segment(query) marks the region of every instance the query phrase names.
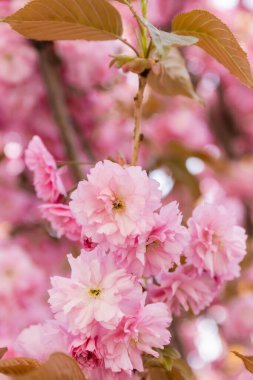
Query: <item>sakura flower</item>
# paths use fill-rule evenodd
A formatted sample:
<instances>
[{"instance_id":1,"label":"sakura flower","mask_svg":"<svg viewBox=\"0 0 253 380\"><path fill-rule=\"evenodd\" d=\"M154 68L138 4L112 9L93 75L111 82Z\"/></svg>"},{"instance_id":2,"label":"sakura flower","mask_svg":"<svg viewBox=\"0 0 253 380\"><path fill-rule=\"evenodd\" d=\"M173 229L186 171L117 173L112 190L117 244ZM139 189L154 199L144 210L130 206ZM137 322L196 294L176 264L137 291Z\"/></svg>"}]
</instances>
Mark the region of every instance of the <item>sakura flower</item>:
<instances>
[{"instance_id":1,"label":"sakura flower","mask_svg":"<svg viewBox=\"0 0 253 380\"><path fill-rule=\"evenodd\" d=\"M5 243L0 245L0 280L1 284L0 291L0 298L3 303L4 298L8 301L15 301L19 304L24 304L34 297L36 295L41 294L40 289L45 280L43 271L33 263L27 253L19 246Z\"/></svg>"},{"instance_id":2,"label":"sakura flower","mask_svg":"<svg viewBox=\"0 0 253 380\"><path fill-rule=\"evenodd\" d=\"M160 286L152 285L149 290L149 298L152 302L161 301L167 303L172 313L176 315L180 315L182 309L189 312L190 308L194 314L197 315L213 301L217 294L220 288L220 284L213 279L206 273L199 275L194 267L185 265L179 267L173 272L161 273L158 279Z\"/></svg>"},{"instance_id":3,"label":"sakura flower","mask_svg":"<svg viewBox=\"0 0 253 380\"><path fill-rule=\"evenodd\" d=\"M161 194L156 181L148 178L147 173L139 167L123 167L118 164L105 160L107 161L97 163L88 176L88 180L83 181L79 183L77 190L72 193L70 207L79 224L83 226L83 230L86 236L91 238L96 242L107 241L111 244L117 245L124 244L127 238L136 236L141 233L145 232L151 228L154 222L153 212L160 206L160 202Z\"/></svg>"},{"instance_id":4,"label":"sakura flower","mask_svg":"<svg viewBox=\"0 0 253 380\"><path fill-rule=\"evenodd\" d=\"M52 277L52 288L49 292L50 296L49 301L57 319L66 323L70 332L74 334L82 333L86 334L94 323L98 323L108 328L115 328L125 314L135 313L139 306L142 291L141 286L137 284L134 278L126 273L124 269L117 269L113 261L111 256L103 255L101 251L95 249L92 254L82 251L81 255L75 259L69 254L68 259L72 271L71 278L57 277Z\"/></svg>"},{"instance_id":5,"label":"sakura flower","mask_svg":"<svg viewBox=\"0 0 253 380\"><path fill-rule=\"evenodd\" d=\"M167 306L163 303L155 303L144 306L144 303L136 315L123 318L123 319L117 329L113 332L105 337L103 343L105 347L104 358L106 368L110 368L114 372L119 372L123 370L127 372L134 370L143 371L142 355L144 352L159 358L159 353L153 349L161 349L170 342L171 335L167 329L171 323L171 319L169 315Z\"/></svg>"},{"instance_id":6,"label":"sakura flower","mask_svg":"<svg viewBox=\"0 0 253 380\"><path fill-rule=\"evenodd\" d=\"M167 271L176 263L180 263L180 256L188 241L188 232L186 228L181 225L182 220L182 216L178 210L178 206L176 202L171 202L171 203L161 208L159 213L154 213L154 225L150 232L139 236L134 239L128 239L126 242L124 247L119 247L114 254L116 255L118 265L124 267L129 273L133 273L137 276L141 277L143 275L147 276L159 274L161 270Z\"/></svg>"},{"instance_id":7,"label":"sakura flower","mask_svg":"<svg viewBox=\"0 0 253 380\"><path fill-rule=\"evenodd\" d=\"M92 338L88 338L84 343L80 338L80 340L76 339L72 344L71 353L73 357L79 364L81 368L86 369L93 369L101 366L103 361L102 362L102 357L98 349L97 348L97 339Z\"/></svg>"},{"instance_id":8,"label":"sakura flower","mask_svg":"<svg viewBox=\"0 0 253 380\"><path fill-rule=\"evenodd\" d=\"M178 206L176 202L171 202L171 203L161 208L160 213L155 215L155 224L146 241L145 263L144 276L156 275L162 270L166 271L172 267L174 263L179 263L181 254L187 243L188 239L188 233L186 228L181 225L182 220L182 216L178 209Z\"/></svg>"},{"instance_id":9,"label":"sakura flower","mask_svg":"<svg viewBox=\"0 0 253 380\"><path fill-rule=\"evenodd\" d=\"M53 157L46 148L41 140L38 136L34 136L30 142L27 149L25 153L25 161L27 166L30 170L34 172L34 184L38 197L47 202L56 202L60 195L66 195L65 189L59 174L59 170L57 168L56 163Z\"/></svg>"},{"instance_id":10,"label":"sakura flower","mask_svg":"<svg viewBox=\"0 0 253 380\"><path fill-rule=\"evenodd\" d=\"M227 317L224 321L222 325L223 331L228 341L239 341L245 344L252 336L253 332L252 316L253 314L253 299L252 292L248 294L243 294L240 298L236 298L231 301L226 307L227 311Z\"/></svg>"},{"instance_id":11,"label":"sakura flower","mask_svg":"<svg viewBox=\"0 0 253 380\"><path fill-rule=\"evenodd\" d=\"M56 233L58 238L65 236L70 240L77 241L81 241L81 227L77 224L75 219L68 205L58 203L56 204L45 204L40 207L42 212L42 216L50 222L53 229Z\"/></svg>"},{"instance_id":12,"label":"sakura flower","mask_svg":"<svg viewBox=\"0 0 253 380\"><path fill-rule=\"evenodd\" d=\"M16 352L24 356L28 357L32 357L42 361L47 360L49 356L53 353L58 351L68 353L68 336L65 330L54 320L49 320L43 324L33 325L23 330L18 337L15 343L15 348Z\"/></svg>"},{"instance_id":13,"label":"sakura flower","mask_svg":"<svg viewBox=\"0 0 253 380\"><path fill-rule=\"evenodd\" d=\"M190 242L185 252L188 262L197 267L199 274L205 270L209 272L212 277L216 276L224 280L230 280L239 276L240 270L239 264L246 254L246 235L244 229L236 225L235 217L229 210L220 205L209 204L205 203L198 206L194 211L192 217L188 222L190 237Z\"/></svg>"}]
</instances>

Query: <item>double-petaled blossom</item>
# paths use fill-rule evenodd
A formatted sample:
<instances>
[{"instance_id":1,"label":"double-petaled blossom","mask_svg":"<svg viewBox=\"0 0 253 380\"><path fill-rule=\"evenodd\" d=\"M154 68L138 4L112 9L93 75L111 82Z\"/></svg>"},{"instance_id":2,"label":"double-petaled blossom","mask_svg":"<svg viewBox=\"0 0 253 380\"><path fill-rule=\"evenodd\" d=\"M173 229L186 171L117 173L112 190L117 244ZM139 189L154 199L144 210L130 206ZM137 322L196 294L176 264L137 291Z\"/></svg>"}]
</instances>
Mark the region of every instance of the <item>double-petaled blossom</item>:
<instances>
[{"instance_id":1,"label":"double-petaled blossom","mask_svg":"<svg viewBox=\"0 0 253 380\"><path fill-rule=\"evenodd\" d=\"M109 244L117 245L125 243L127 239L132 238L140 234L149 231L154 222L154 211L158 209L160 205L161 192L157 189L159 185L155 180L148 178L147 173L139 167L123 167L118 164L107 160L99 163L89 172L88 179L80 182L76 190L72 193L71 198L70 207L79 224L83 226L84 234L95 242L101 242L105 241Z\"/></svg>"},{"instance_id":2,"label":"double-petaled blossom","mask_svg":"<svg viewBox=\"0 0 253 380\"><path fill-rule=\"evenodd\" d=\"M16 245L6 244L2 243L0 246L0 280L1 284L0 289L0 299L2 302L6 301L10 302L14 301L23 307L32 299L39 294L42 294L40 288L45 279L43 271L37 266L33 262L27 253L20 247Z\"/></svg>"},{"instance_id":3,"label":"double-petaled blossom","mask_svg":"<svg viewBox=\"0 0 253 380\"><path fill-rule=\"evenodd\" d=\"M125 371L129 373L133 370L143 371L142 353L146 353L159 358L159 353L154 349L162 349L165 345L169 344L171 336L168 330L171 320L167 306L163 303L159 303L149 304L145 306L143 302L138 312L135 315L124 317L116 330L109 334L103 339L104 349L104 357L105 367L115 372Z\"/></svg>"},{"instance_id":4,"label":"double-petaled blossom","mask_svg":"<svg viewBox=\"0 0 253 380\"><path fill-rule=\"evenodd\" d=\"M45 204L40 206L42 217L49 221L53 230L56 234L58 238L65 236L70 240L77 241L81 241L81 227L77 223L68 205L63 204L59 203L51 204Z\"/></svg>"},{"instance_id":5,"label":"double-petaled blossom","mask_svg":"<svg viewBox=\"0 0 253 380\"><path fill-rule=\"evenodd\" d=\"M46 202L55 202L59 199L60 195L66 195L66 192L54 159L45 146L42 141L38 136L34 136L30 142L26 150L25 155L25 161L27 166L34 174L34 184L35 188L38 198L39 198Z\"/></svg>"},{"instance_id":6,"label":"double-petaled blossom","mask_svg":"<svg viewBox=\"0 0 253 380\"><path fill-rule=\"evenodd\" d=\"M52 288L49 292L50 296L49 301L56 318L68 326L68 330L74 334L82 333L86 334L93 324L97 323L107 328L115 328L123 317L128 314L135 313L139 306L142 290L141 286L137 283L134 277L126 273L124 269L117 269L111 256L105 255L97 249L91 253L83 251L79 257L75 259L69 254L68 258L71 269L71 278L57 277L52 277Z\"/></svg>"},{"instance_id":7,"label":"double-petaled blossom","mask_svg":"<svg viewBox=\"0 0 253 380\"><path fill-rule=\"evenodd\" d=\"M188 232L186 228L181 225L182 220L182 216L179 210L176 202L172 202L167 205L162 207L158 213L154 213L154 224L151 230L145 234L139 236L134 239L129 239L123 247L116 249L115 255L117 256L118 263L130 272L139 276L143 275L147 276L159 274L162 270L167 271L180 261L180 256L187 244L188 240Z\"/></svg>"},{"instance_id":8,"label":"double-petaled blossom","mask_svg":"<svg viewBox=\"0 0 253 380\"><path fill-rule=\"evenodd\" d=\"M147 276L159 274L161 270L167 271L169 269L176 263L177 265L180 261L180 257L188 241L188 233L186 228L181 225L182 221L182 216L178 209L178 206L176 202L171 202L171 203L161 208L159 214L155 214L155 225L147 237L145 245L145 260L144 275Z\"/></svg>"},{"instance_id":9,"label":"double-petaled blossom","mask_svg":"<svg viewBox=\"0 0 253 380\"><path fill-rule=\"evenodd\" d=\"M99 337L94 338L90 337L84 340L81 339L77 339L72 343L71 352L72 357L77 361L82 369L87 371L102 367L103 363L103 358L97 346L98 338Z\"/></svg>"},{"instance_id":10,"label":"double-petaled blossom","mask_svg":"<svg viewBox=\"0 0 253 380\"><path fill-rule=\"evenodd\" d=\"M187 262L195 266L200 274L205 270L213 277L217 277L222 280L230 280L239 276L240 270L239 264L246 254L246 237L245 230L237 225L234 215L227 209L220 205L204 203L198 206L194 211L192 216L188 222L190 238L190 242L185 252L187 258Z\"/></svg>"},{"instance_id":11,"label":"double-petaled blossom","mask_svg":"<svg viewBox=\"0 0 253 380\"><path fill-rule=\"evenodd\" d=\"M195 315L199 314L202 310L209 306L216 296L220 288L220 284L217 282L206 273L199 275L195 267L184 265L179 267L173 272L162 272L157 279L160 285L151 285L149 289L149 300L153 302L160 301L167 303L172 313L179 316L182 310L187 311L191 310Z\"/></svg>"},{"instance_id":12,"label":"double-petaled blossom","mask_svg":"<svg viewBox=\"0 0 253 380\"><path fill-rule=\"evenodd\" d=\"M16 352L26 357L31 357L43 361L47 360L50 355L56 352L63 352L68 353L69 347L69 337L65 330L59 325L57 321L53 320L48 320L43 324L33 325L23 330L19 335L15 343L14 347Z\"/></svg>"}]
</instances>

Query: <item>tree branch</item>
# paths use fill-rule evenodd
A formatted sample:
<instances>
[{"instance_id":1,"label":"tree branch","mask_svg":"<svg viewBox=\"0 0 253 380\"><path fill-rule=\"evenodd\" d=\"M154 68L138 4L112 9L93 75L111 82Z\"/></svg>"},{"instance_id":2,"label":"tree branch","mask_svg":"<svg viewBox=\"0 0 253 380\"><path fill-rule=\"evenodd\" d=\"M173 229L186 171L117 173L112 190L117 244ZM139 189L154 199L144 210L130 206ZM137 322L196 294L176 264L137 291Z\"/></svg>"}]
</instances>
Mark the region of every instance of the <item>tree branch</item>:
<instances>
[{"instance_id":1,"label":"tree branch","mask_svg":"<svg viewBox=\"0 0 253 380\"><path fill-rule=\"evenodd\" d=\"M138 161L138 158L141 140L141 121L142 115L143 101L144 93L147 82L147 76L142 74L140 75L139 76L139 86L137 94L134 99L135 106L134 109L134 130L133 135L132 152L131 165L136 165Z\"/></svg>"},{"instance_id":2,"label":"tree branch","mask_svg":"<svg viewBox=\"0 0 253 380\"><path fill-rule=\"evenodd\" d=\"M41 72L46 86L49 104L50 106L64 146L66 156L69 161L79 161L77 150L77 143L75 139L74 132L75 126L68 109L64 92L62 85L58 67L59 65L59 60L54 51L52 42L42 42L32 41L33 45L36 47L39 54ZM73 176L76 181L80 181L83 177L83 174L78 165L77 166L73 165L71 168Z\"/></svg>"}]
</instances>

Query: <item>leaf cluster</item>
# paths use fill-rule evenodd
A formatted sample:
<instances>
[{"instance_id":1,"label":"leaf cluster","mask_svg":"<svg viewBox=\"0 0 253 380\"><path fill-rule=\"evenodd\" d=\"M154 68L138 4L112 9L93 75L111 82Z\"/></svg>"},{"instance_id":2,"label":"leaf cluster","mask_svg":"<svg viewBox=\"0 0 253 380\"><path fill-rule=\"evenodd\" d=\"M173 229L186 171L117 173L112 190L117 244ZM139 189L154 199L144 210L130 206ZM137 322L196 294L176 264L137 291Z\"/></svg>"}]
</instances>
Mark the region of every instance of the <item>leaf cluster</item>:
<instances>
[{"instance_id":1,"label":"leaf cluster","mask_svg":"<svg viewBox=\"0 0 253 380\"><path fill-rule=\"evenodd\" d=\"M183 95L200 102L202 101L195 92L185 62L177 47L196 45L205 51L224 66L246 86L253 87L253 79L249 62L245 53L235 37L227 26L213 14L205 10L195 10L177 15L172 22L172 32L169 33L158 29L144 17L136 13L131 2L127 0L115 0L128 6L136 19L140 30L140 44L146 46L135 47L123 37L123 25L121 15L114 5L106 0L33 0L21 9L3 20L19 33L30 39L51 41L58 40L73 40L80 39L89 41L120 40L131 48L135 52L135 56L120 56L114 57L112 63L121 68L125 62L125 71L132 71L140 76L142 72L149 73L148 83L153 90L160 94L167 96ZM146 37L148 33L148 42Z\"/></svg>"}]
</instances>

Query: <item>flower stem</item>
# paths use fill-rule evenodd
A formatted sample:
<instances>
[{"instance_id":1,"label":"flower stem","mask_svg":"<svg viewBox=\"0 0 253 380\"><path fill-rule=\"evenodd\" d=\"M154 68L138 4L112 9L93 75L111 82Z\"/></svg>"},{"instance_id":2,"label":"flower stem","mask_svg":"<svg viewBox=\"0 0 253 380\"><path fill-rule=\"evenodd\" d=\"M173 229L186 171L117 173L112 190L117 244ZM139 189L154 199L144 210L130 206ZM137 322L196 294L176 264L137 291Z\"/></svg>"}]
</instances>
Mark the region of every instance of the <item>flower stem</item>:
<instances>
[{"instance_id":1,"label":"flower stem","mask_svg":"<svg viewBox=\"0 0 253 380\"><path fill-rule=\"evenodd\" d=\"M147 77L142 75L139 75L139 86L138 91L134 99L135 106L134 109L134 130L133 134L132 151L131 165L136 165L138 161L138 158L141 140L141 123L142 113L143 103L144 93L147 82Z\"/></svg>"}]
</instances>

